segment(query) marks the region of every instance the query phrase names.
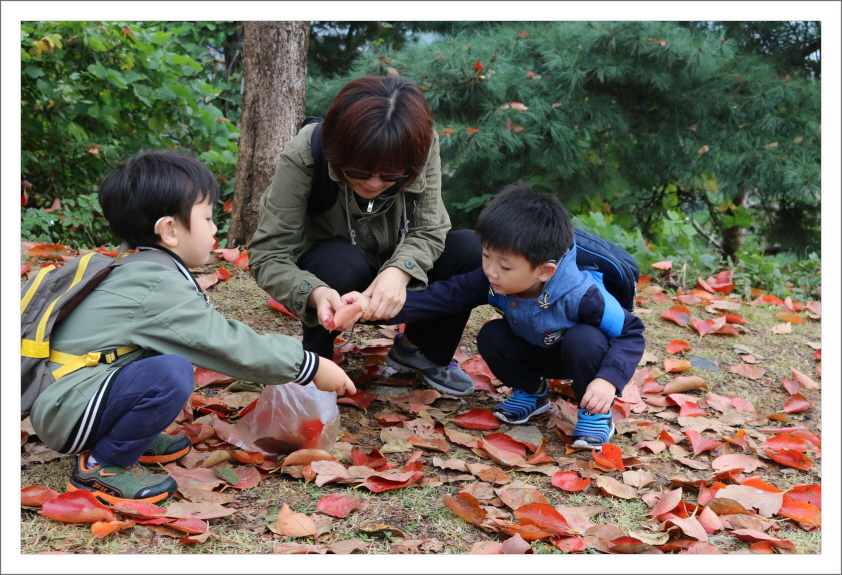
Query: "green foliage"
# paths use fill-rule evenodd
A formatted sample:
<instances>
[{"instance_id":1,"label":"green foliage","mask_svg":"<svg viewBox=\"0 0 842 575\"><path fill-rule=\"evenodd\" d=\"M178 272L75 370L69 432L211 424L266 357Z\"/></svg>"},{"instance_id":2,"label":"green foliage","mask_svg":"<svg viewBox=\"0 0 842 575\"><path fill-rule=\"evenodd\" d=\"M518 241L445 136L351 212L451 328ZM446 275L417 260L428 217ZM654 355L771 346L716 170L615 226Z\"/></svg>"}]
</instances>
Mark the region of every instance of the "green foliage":
<instances>
[{"instance_id":1,"label":"green foliage","mask_svg":"<svg viewBox=\"0 0 842 575\"><path fill-rule=\"evenodd\" d=\"M178 148L197 155L222 181L234 179L239 131L218 106L220 93L232 87L221 80L215 67L218 57L204 57L211 49L196 44L191 36L193 28L160 23L24 22L21 26L21 58L22 180L31 183L30 202L22 211L24 235L28 239L59 242L86 247L113 241L104 221L97 219L98 207L90 196L109 169L122 159L147 148ZM59 198L62 208L51 214L42 211Z\"/></svg>"}]
</instances>

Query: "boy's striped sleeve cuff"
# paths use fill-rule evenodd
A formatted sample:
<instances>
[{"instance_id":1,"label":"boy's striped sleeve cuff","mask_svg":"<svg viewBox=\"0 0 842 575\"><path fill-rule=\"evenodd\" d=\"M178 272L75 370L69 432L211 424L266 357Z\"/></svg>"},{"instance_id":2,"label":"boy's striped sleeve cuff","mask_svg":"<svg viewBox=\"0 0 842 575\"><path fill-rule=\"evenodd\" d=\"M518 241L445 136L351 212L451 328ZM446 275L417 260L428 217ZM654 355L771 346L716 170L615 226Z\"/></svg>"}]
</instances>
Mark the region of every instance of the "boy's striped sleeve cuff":
<instances>
[{"instance_id":1,"label":"boy's striped sleeve cuff","mask_svg":"<svg viewBox=\"0 0 842 575\"><path fill-rule=\"evenodd\" d=\"M296 383L302 385L309 384L313 379L318 369L320 358L315 352L304 351L304 356L302 361L300 370L298 376L290 383Z\"/></svg>"}]
</instances>

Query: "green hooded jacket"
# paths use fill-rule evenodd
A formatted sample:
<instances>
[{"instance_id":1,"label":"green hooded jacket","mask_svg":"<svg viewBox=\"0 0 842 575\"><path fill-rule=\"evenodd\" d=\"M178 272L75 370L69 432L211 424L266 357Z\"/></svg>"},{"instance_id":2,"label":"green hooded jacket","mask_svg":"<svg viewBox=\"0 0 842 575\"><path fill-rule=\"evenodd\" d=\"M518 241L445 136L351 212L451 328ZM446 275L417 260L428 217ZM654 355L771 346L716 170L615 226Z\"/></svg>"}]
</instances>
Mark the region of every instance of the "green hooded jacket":
<instances>
[{"instance_id":1,"label":"green hooded jacket","mask_svg":"<svg viewBox=\"0 0 842 575\"><path fill-rule=\"evenodd\" d=\"M425 172L419 175L414 183L395 195L388 190L373 200L370 213L366 202L362 208L353 189L339 181L331 166L328 175L340 185L336 203L322 215L310 216L306 212L314 165L310 143L315 124L309 124L289 141L280 155L273 181L261 198L258 227L248 247L251 272L261 288L299 317L307 326L316 326L318 322L315 310L305 305L313 288L328 285L310 272L299 269L296 262L307 249L335 238L353 240L374 268L381 271L390 266L397 267L412 276L407 289L423 289L427 284L427 273L443 251L446 235L450 228L450 220L441 198L441 166L438 135L434 134ZM408 223L406 234L402 233L404 217ZM349 232L349 226L354 232L353 238Z\"/></svg>"}]
</instances>

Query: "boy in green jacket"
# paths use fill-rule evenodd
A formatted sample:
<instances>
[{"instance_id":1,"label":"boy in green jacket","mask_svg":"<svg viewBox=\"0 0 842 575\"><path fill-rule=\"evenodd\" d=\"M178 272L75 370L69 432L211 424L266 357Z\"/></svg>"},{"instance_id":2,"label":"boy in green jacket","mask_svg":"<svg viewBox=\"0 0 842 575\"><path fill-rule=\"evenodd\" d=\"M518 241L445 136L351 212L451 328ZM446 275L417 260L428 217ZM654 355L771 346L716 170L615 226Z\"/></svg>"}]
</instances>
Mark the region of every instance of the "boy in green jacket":
<instances>
[{"instance_id":1,"label":"boy in green jacket","mask_svg":"<svg viewBox=\"0 0 842 575\"><path fill-rule=\"evenodd\" d=\"M113 233L141 251L155 250L172 259L172 266L142 260L117 267L53 331L51 345L56 350L73 355L128 346L137 347L112 363L83 368L62 377L39 396L32 408L31 421L41 441L56 451L79 454L67 486L68 490L85 489L109 504L122 500L161 501L175 493L177 483L167 475L152 474L138 463L161 463L176 460L188 452L191 444L187 436L161 434L175 419L193 391L193 364L238 378L263 384L314 383L322 392L356 393L353 383L336 363L304 350L298 339L278 334L259 335L243 323L226 319L214 309L188 269L207 264L217 228L211 217L220 193L215 178L200 161L171 151L149 151L128 159L103 180L97 196ZM50 364L51 371L61 366Z\"/></svg>"}]
</instances>

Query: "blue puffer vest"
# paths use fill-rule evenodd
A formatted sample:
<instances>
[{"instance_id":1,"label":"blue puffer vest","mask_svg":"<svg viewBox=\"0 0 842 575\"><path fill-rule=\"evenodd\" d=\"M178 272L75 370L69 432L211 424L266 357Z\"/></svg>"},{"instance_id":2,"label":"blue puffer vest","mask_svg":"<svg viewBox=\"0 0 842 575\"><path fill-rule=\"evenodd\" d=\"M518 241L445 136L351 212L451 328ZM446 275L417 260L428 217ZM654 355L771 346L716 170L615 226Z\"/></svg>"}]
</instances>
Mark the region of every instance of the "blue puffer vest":
<instances>
[{"instance_id":1,"label":"blue puffer vest","mask_svg":"<svg viewBox=\"0 0 842 575\"><path fill-rule=\"evenodd\" d=\"M549 347L557 345L561 340L566 330L578 323L580 302L585 294L592 285L596 285L602 294L605 304L605 309L599 329L611 338L620 334L624 325L625 314L616 299L608 293L603 284L601 272L583 271L578 268L576 262L576 245L574 245L559 263L555 274L545 283L542 295L536 299L525 299L509 295L502 295L489 288L488 303L499 311L509 323L514 333L519 337L534 345Z\"/></svg>"}]
</instances>

